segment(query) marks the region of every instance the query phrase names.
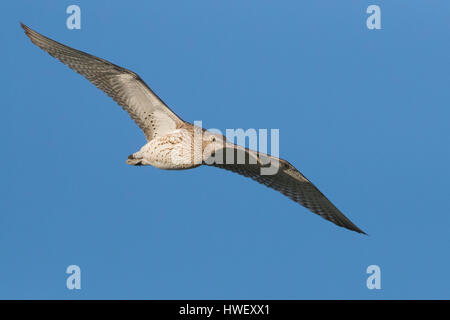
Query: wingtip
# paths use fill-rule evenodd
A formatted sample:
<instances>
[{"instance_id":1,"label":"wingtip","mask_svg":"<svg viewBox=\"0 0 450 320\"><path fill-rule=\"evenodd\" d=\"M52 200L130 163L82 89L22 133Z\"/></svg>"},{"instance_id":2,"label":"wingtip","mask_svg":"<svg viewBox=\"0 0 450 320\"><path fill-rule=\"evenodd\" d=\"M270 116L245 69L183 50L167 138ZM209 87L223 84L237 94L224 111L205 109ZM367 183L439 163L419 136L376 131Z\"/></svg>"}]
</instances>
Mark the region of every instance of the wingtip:
<instances>
[{"instance_id":1,"label":"wingtip","mask_svg":"<svg viewBox=\"0 0 450 320\"><path fill-rule=\"evenodd\" d=\"M364 235L368 236L368 234L357 226L354 223L344 216L344 221L340 221L340 223L334 223L336 224L347 229Z\"/></svg>"},{"instance_id":2,"label":"wingtip","mask_svg":"<svg viewBox=\"0 0 450 320\"><path fill-rule=\"evenodd\" d=\"M369 236L367 233L357 227L354 228L350 230L352 230L358 233L362 234L366 236Z\"/></svg>"},{"instance_id":3,"label":"wingtip","mask_svg":"<svg viewBox=\"0 0 450 320\"><path fill-rule=\"evenodd\" d=\"M29 35L29 33L31 29L27 26L21 22L20 21L20 25L21 27L24 31L26 35Z\"/></svg>"},{"instance_id":4,"label":"wingtip","mask_svg":"<svg viewBox=\"0 0 450 320\"><path fill-rule=\"evenodd\" d=\"M348 230L356 232L360 234L362 234L368 236L368 234L364 231L362 230L349 220L348 219L348 223L342 224L338 224L338 226L340 226Z\"/></svg>"}]
</instances>

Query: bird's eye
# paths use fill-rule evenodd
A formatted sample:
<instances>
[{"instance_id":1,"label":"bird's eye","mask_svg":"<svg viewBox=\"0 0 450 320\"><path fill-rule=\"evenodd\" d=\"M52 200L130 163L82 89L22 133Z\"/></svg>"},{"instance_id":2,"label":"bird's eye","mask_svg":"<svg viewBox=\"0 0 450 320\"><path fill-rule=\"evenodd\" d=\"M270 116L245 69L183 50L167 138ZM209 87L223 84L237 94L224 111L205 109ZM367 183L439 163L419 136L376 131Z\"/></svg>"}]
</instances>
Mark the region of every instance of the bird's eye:
<instances>
[{"instance_id":1,"label":"bird's eye","mask_svg":"<svg viewBox=\"0 0 450 320\"><path fill-rule=\"evenodd\" d=\"M216 140L216 138L214 137L212 137L212 142L215 142Z\"/></svg>"}]
</instances>

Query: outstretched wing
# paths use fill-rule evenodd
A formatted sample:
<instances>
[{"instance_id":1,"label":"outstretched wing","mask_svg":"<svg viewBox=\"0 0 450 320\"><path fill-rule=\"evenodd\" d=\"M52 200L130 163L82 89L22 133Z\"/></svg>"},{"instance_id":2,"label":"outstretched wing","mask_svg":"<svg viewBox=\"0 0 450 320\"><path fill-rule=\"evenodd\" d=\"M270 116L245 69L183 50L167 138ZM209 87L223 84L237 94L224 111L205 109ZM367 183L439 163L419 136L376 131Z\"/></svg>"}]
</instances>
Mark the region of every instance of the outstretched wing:
<instances>
[{"instance_id":1,"label":"outstretched wing","mask_svg":"<svg viewBox=\"0 0 450 320\"><path fill-rule=\"evenodd\" d=\"M21 23L21 25L26 34L33 43L72 69L86 78L96 86L112 98L125 110L129 113L132 118L143 131L147 139L150 140L157 136L166 134L176 129L177 126L183 122L145 83L136 73L84 52L74 49L50 39L40 34Z\"/></svg>"},{"instance_id":2,"label":"outstretched wing","mask_svg":"<svg viewBox=\"0 0 450 320\"><path fill-rule=\"evenodd\" d=\"M214 157L211 161L206 161L206 164L231 171L252 179L256 181L280 192L294 201L302 205L323 218L328 220L339 226L361 233L366 234L354 224L335 206L327 199L323 193L310 182L307 178L288 162L263 153L253 151L230 143L226 143L226 147L222 150L216 151Z\"/></svg>"}]
</instances>

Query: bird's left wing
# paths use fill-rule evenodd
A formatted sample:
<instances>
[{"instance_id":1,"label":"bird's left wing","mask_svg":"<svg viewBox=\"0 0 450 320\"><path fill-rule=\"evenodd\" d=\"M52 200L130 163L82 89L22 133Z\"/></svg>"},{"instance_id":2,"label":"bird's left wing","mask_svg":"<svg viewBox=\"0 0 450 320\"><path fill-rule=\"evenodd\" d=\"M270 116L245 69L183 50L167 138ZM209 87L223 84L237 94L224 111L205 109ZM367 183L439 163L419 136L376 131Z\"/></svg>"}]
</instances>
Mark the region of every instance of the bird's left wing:
<instances>
[{"instance_id":1,"label":"bird's left wing","mask_svg":"<svg viewBox=\"0 0 450 320\"><path fill-rule=\"evenodd\" d=\"M206 160L205 164L228 170L250 178L264 185L280 192L294 201L302 205L323 218L330 221L339 226L361 233L366 234L354 224L316 187L301 173L292 165L285 160L273 157L264 153L254 151L230 143L226 143L224 149L215 152L214 156L211 161ZM266 175L262 170L266 170Z\"/></svg>"},{"instance_id":2,"label":"bird's left wing","mask_svg":"<svg viewBox=\"0 0 450 320\"><path fill-rule=\"evenodd\" d=\"M184 121L177 116L145 83L136 73L111 63L105 60L67 46L53 40L42 35L21 23L21 25L26 34L33 43L72 69L86 78L96 86L116 101L123 109L129 113L132 118L143 131L147 139L150 140L157 136L164 135L174 130Z\"/></svg>"}]
</instances>

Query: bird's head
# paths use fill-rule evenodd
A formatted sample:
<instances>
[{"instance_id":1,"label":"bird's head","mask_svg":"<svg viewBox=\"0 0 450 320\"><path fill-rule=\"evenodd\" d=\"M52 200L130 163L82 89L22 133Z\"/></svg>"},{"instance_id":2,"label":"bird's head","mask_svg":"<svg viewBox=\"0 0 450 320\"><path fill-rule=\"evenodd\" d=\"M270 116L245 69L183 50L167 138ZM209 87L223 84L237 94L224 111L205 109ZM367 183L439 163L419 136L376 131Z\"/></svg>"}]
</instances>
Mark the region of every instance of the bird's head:
<instances>
[{"instance_id":1,"label":"bird's head","mask_svg":"<svg viewBox=\"0 0 450 320\"><path fill-rule=\"evenodd\" d=\"M227 141L226 137L220 133L216 133L206 130L203 132L202 141L203 161L206 161L212 157L215 157L217 153L221 151L226 147Z\"/></svg>"}]
</instances>

